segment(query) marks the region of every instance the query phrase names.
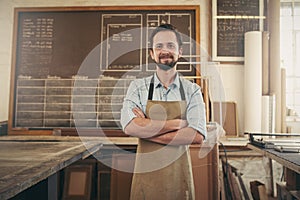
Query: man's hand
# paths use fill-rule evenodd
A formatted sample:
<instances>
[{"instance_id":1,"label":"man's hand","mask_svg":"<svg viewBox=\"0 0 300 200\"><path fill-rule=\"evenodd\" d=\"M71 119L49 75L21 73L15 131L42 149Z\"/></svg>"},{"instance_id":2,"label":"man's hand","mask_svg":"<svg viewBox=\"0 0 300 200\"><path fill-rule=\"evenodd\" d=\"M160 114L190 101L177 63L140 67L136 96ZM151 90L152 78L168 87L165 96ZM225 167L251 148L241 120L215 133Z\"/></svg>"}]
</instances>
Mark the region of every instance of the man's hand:
<instances>
[{"instance_id":1,"label":"man's hand","mask_svg":"<svg viewBox=\"0 0 300 200\"><path fill-rule=\"evenodd\" d=\"M179 120L179 125L178 130L184 128L188 126L187 120L178 119L176 120Z\"/></svg>"},{"instance_id":2,"label":"man's hand","mask_svg":"<svg viewBox=\"0 0 300 200\"><path fill-rule=\"evenodd\" d=\"M144 118L145 118L145 116L143 112L140 108L135 107L135 108L132 109L133 113L137 116L135 117Z\"/></svg>"}]
</instances>

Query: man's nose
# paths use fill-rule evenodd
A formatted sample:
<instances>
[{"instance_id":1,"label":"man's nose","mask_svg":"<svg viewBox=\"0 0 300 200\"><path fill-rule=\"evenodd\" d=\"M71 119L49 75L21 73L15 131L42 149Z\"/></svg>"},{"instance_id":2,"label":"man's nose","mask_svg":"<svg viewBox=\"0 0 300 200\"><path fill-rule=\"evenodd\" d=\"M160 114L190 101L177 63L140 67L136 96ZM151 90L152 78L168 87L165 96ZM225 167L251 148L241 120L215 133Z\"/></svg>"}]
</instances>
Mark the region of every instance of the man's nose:
<instances>
[{"instance_id":1,"label":"man's nose","mask_svg":"<svg viewBox=\"0 0 300 200\"><path fill-rule=\"evenodd\" d=\"M164 46L161 50L162 53L167 53L171 50L169 49L168 48Z\"/></svg>"},{"instance_id":2,"label":"man's nose","mask_svg":"<svg viewBox=\"0 0 300 200\"><path fill-rule=\"evenodd\" d=\"M172 49L167 46L169 45L163 45L161 51L164 52L170 52L171 50Z\"/></svg>"}]
</instances>

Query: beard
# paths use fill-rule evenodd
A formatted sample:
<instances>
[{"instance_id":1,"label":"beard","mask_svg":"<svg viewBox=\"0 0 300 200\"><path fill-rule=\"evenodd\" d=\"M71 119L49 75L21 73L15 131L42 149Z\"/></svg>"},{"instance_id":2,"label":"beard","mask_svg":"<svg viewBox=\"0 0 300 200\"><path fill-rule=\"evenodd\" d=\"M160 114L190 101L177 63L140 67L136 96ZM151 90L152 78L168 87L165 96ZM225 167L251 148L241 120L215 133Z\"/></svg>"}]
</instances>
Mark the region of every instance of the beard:
<instances>
[{"instance_id":1,"label":"beard","mask_svg":"<svg viewBox=\"0 0 300 200\"><path fill-rule=\"evenodd\" d=\"M161 63L156 63L159 68L165 71L167 71L171 69L176 65L177 61L173 62L170 62L165 64Z\"/></svg>"},{"instance_id":2,"label":"beard","mask_svg":"<svg viewBox=\"0 0 300 200\"><path fill-rule=\"evenodd\" d=\"M174 59L173 55L169 54L163 54L159 56L159 63L154 60L154 61L160 69L165 70L163 71L167 71L173 68L176 64L178 60L174 60ZM170 63L169 61L164 63L160 62L161 59L166 59L164 58L171 59Z\"/></svg>"}]
</instances>

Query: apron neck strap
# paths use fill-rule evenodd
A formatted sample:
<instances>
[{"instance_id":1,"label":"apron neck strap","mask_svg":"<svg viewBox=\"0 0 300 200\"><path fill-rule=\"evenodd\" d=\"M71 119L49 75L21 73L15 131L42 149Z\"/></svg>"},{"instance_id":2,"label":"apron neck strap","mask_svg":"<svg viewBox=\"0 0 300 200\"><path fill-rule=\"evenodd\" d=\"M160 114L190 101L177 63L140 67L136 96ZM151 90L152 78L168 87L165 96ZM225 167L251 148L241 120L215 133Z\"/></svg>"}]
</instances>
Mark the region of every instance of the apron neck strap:
<instances>
[{"instance_id":1,"label":"apron neck strap","mask_svg":"<svg viewBox=\"0 0 300 200\"><path fill-rule=\"evenodd\" d=\"M153 96L154 84L154 75L151 79L150 85L149 88L148 96L148 100L152 100Z\"/></svg>"},{"instance_id":2,"label":"apron neck strap","mask_svg":"<svg viewBox=\"0 0 300 200\"><path fill-rule=\"evenodd\" d=\"M153 96L154 86L154 74L151 79L149 89L148 96L148 100L152 100ZM185 96L183 86L181 81L179 77L180 86L179 91L180 89L181 100L183 101L185 100Z\"/></svg>"}]
</instances>

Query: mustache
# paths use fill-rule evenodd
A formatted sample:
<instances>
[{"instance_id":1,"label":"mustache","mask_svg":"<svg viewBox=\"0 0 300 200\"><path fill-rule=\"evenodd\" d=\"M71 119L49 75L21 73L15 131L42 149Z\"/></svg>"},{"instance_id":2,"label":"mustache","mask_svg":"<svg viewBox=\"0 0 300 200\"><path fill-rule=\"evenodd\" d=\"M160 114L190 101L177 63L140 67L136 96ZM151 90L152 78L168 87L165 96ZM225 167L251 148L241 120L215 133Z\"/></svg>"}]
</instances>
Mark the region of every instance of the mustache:
<instances>
[{"instance_id":1,"label":"mustache","mask_svg":"<svg viewBox=\"0 0 300 200\"><path fill-rule=\"evenodd\" d=\"M175 57L173 55L168 53L163 53L165 54L160 54L159 57L159 59L164 59L169 58L173 59Z\"/></svg>"}]
</instances>

